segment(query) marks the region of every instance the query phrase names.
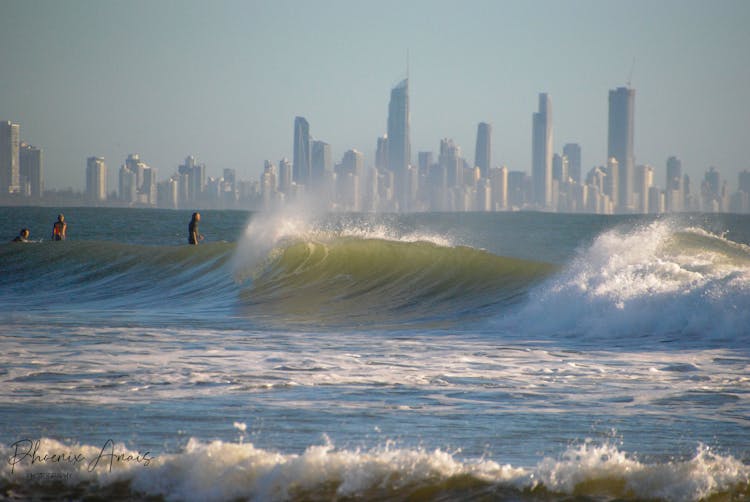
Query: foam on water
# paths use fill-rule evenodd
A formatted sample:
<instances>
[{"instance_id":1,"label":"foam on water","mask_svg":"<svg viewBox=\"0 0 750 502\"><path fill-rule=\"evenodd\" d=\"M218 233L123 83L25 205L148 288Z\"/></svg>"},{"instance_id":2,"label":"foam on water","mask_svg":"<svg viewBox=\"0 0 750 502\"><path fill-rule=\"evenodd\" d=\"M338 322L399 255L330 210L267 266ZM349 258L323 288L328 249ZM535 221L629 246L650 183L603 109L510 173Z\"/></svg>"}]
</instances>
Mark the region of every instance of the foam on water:
<instances>
[{"instance_id":1,"label":"foam on water","mask_svg":"<svg viewBox=\"0 0 750 502\"><path fill-rule=\"evenodd\" d=\"M521 322L533 333L553 333L616 339L622 335L674 337L679 336L683 339L693 336L706 340L735 342L749 339L750 330L750 248L697 228L680 228L667 221L659 221L630 231L615 229L603 233L555 278L544 285L533 295L527 307L514 322Z\"/></svg>"},{"instance_id":2,"label":"foam on water","mask_svg":"<svg viewBox=\"0 0 750 502\"><path fill-rule=\"evenodd\" d=\"M729 455L721 455L700 444L693 457L662 462L645 462L611 444L596 444L590 441L569 447L559 458L543 458L535 466L517 467L486 458L468 459L460 458L460 452L402 448L391 443L367 450L337 449L327 437L323 444L310 446L301 454L289 454L257 448L252 443L190 440L181 452L170 454L134 451L122 444L88 445L67 445L51 439L23 442L0 450L5 461L0 471L0 484L6 493L16 497L37 496L52 493L74 496L109 494L136 496L163 496L169 500L208 501L247 499L264 501L351 498L400 500L411 499L469 498L478 494L491 495L496 499L537 500L539 495L548 500L562 499L570 495L638 500L646 498L669 501L697 501L720 495L738 498L750 494L750 467Z\"/></svg>"}]
</instances>

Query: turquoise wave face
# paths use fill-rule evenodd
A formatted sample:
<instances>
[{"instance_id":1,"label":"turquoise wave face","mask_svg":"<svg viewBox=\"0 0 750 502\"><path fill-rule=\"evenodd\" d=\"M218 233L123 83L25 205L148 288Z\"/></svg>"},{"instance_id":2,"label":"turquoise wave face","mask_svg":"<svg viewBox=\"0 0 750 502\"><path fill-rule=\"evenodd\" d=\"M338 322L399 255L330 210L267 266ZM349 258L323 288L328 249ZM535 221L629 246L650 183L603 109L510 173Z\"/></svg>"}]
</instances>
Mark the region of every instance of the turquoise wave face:
<instances>
[{"instance_id":1,"label":"turquoise wave face","mask_svg":"<svg viewBox=\"0 0 750 502\"><path fill-rule=\"evenodd\" d=\"M0 296L8 305L29 311L84 308L109 312L114 316L123 311L152 310L172 311L176 309L197 310L228 301L234 291L234 285L225 269L235 245L226 243L195 247L181 246L146 246L111 242L69 241L58 243L47 242L17 245L9 244L0 247L0 257L5 272L0 279Z\"/></svg>"},{"instance_id":2,"label":"turquoise wave face","mask_svg":"<svg viewBox=\"0 0 750 502\"><path fill-rule=\"evenodd\" d=\"M553 271L553 267L547 264L497 256L485 251L462 246L446 247L427 242L404 242L381 239L338 237L327 241L292 241L274 251L274 258L250 280L248 286L242 290L241 301L245 315L271 323L278 321L306 326L367 325L374 323L391 327L419 323L449 324L485 316L490 309L497 309L520 301L533 284ZM238 276L248 276L248 270L240 267Z\"/></svg>"},{"instance_id":3,"label":"turquoise wave face","mask_svg":"<svg viewBox=\"0 0 750 502\"><path fill-rule=\"evenodd\" d=\"M251 262L233 270L229 261L238 262L236 244L221 243L198 246L146 246L108 242L41 243L21 246L7 245L0 248L0 256L8 272L0 281L4 299L20 308L31 310L79 307L117 314L137 311L168 315L183 313L188 317L203 314L218 316L238 316L260 325L305 327L354 326L375 322L390 326L429 323L448 324L485 315L489 308L515 303L526 294L530 285L554 270L547 264L496 256L488 252L467 247L446 247L427 242L403 242L357 237L335 237L327 240L288 240L272 249L260 263Z\"/></svg>"}]
</instances>

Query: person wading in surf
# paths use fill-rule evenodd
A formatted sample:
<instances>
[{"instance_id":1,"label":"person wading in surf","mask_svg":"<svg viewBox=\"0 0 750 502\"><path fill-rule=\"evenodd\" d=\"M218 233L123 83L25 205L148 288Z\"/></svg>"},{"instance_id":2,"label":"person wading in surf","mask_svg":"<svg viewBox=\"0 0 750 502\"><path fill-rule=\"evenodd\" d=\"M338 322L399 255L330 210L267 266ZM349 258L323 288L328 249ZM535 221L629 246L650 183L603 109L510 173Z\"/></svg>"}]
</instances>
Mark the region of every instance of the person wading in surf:
<instances>
[{"instance_id":1,"label":"person wading in surf","mask_svg":"<svg viewBox=\"0 0 750 502\"><path fill-rule=\"evenodd\" d=\"M59 241L66 239L66 234L67 224L64 220L64 215L59 213L57 221L53 225L52 240Z\"/></svg>"},{"instance_id":2,"label":"person wading in surf","mask_svg":"<svg viewBox=\"0 0 750 502\"><path fill-rule=\"evenodd\" d=\"M19 235L13 239L13 242L28 242L28 237L29 239L30 232L27 228L23 228L19 233Z\"/></svg>"},{"instance_id":3,"label":"person wading in surf","mask_svg":"<svg viewBox=\"0 0 750 502\"><path fill-rule=\"evenodd\" d=\"M194 212L190 221L188 231L188 243L192 245L196 245L205 238L199 232L200 213Z\"/></svg>"}]
</instances>

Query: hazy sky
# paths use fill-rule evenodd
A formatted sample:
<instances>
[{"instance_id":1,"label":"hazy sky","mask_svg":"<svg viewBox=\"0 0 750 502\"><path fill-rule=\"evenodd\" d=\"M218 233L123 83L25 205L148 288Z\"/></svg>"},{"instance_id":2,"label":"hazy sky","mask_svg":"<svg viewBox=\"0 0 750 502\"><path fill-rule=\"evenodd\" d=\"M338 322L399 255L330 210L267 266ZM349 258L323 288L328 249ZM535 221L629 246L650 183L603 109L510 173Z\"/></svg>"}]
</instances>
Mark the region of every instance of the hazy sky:
<instances>
[{"instance_id":1,"label":"hazy sky","mask_svg":"<svg viewBox=\"0 0 750 502\"><path fill-rule=\"evenodd\" d=\"M189 153L207 165L208 176L219 176L223 168L236 168L241 179L257 179L265 159L291 158L294 117L307 117L314 137L331 143L335 162L351 147L364 152L368 165L373 163L376 138L385 133L390 88L406 75L406 52L410 54L410 89L413 163L419 150L438 151L440 138L452 137L472 163L477 124L483 120L493 125L493 163L531 172L531 120L540 91L551 94L555 152L569 141L582 144L584 170L606 162L608 90L627 83L635 57L632 85L636 90L635 129L635 161L655 166L657 185L664 187L666 157L680 156L686 171L696 182L712 164L735 189L739 170L750 169L746 148L750 141L750 1L667 0L589 1L267 1L210 2L206 1L0 0L0 119L21 123L21 139L44 149L47 187L85 187L85 158L102 155L110 169L110 191L115 187L115 174L129 152L137 152L166 179Z\"/></svg>"}]
</instances>

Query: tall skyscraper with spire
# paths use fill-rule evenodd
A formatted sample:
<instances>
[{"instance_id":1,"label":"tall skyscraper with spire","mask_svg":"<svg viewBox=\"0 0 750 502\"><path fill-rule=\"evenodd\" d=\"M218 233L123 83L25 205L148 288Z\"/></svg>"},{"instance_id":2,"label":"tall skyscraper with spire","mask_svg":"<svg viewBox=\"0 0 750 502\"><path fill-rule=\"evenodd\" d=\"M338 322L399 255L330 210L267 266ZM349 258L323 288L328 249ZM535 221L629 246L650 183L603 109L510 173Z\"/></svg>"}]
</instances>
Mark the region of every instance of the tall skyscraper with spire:
<instances>
[{"instance_id":1,"label":"tall skyscraper with spire","mask_svg":"<svg viewBox=\"0 0 750 502\"><path fill-rule=\"evenodd\" d=\"M409 206L408 196L409 192L408 181L408 171L410 163L410 119L409 110L408 77L392 88L390 97L387 130L388 145L387 152L388 161L387 168L394 173L396 198L402 211L407 210Z\"/></svg>"},{"instance_id":2,"label":"tall skyscraper with spire","mask_svg":"<svg viewBox=\"0 0 750 502\"><path fill-rule=\"evenodd\" d=\"M309 185L311 174L311 139L308 121L303 117L295 117L294 132L293 162L292 171L292 178L295 183L299 185Z\"/></svg>"},{"instance_id":3,"label":"tall skyscraper with spire","mask_svg":"<svg viewBox=\"0 0 750 502\"><path fill-rule=\"evenodd\" d=\"M552 165L553 145L551 99L547 93L539 93L539 110L533 114L532 139L532 173L533 201L538 209L547 210L552 208Z\"/></svg>"},{"instance_id":4,"label":"tall skyscraper with spire","mask_svg":"<svg viewBox=\"0 0 750 502\"><path fill-rule=\"evenodd\" d=\"M619 87L609 91L608 149L608 159L615 158L618 164L619 179L617 181L618 190L616 212L633 212L634 172L634 108L635 90L628 87Z\"/></svg>"},{"instance_id":5,"label":"tall skyscraper with spire","mask_svg":"<svg viewBox=\"0 0 750 502\"><path fill-rule=\"evenodd\" d=\"M482 122L478 125L476 142L475 157L475 167L479 167L482 178L488 178L491 165L491 141L492 127L490 124Z\"/></svg>"}]
</instances>

